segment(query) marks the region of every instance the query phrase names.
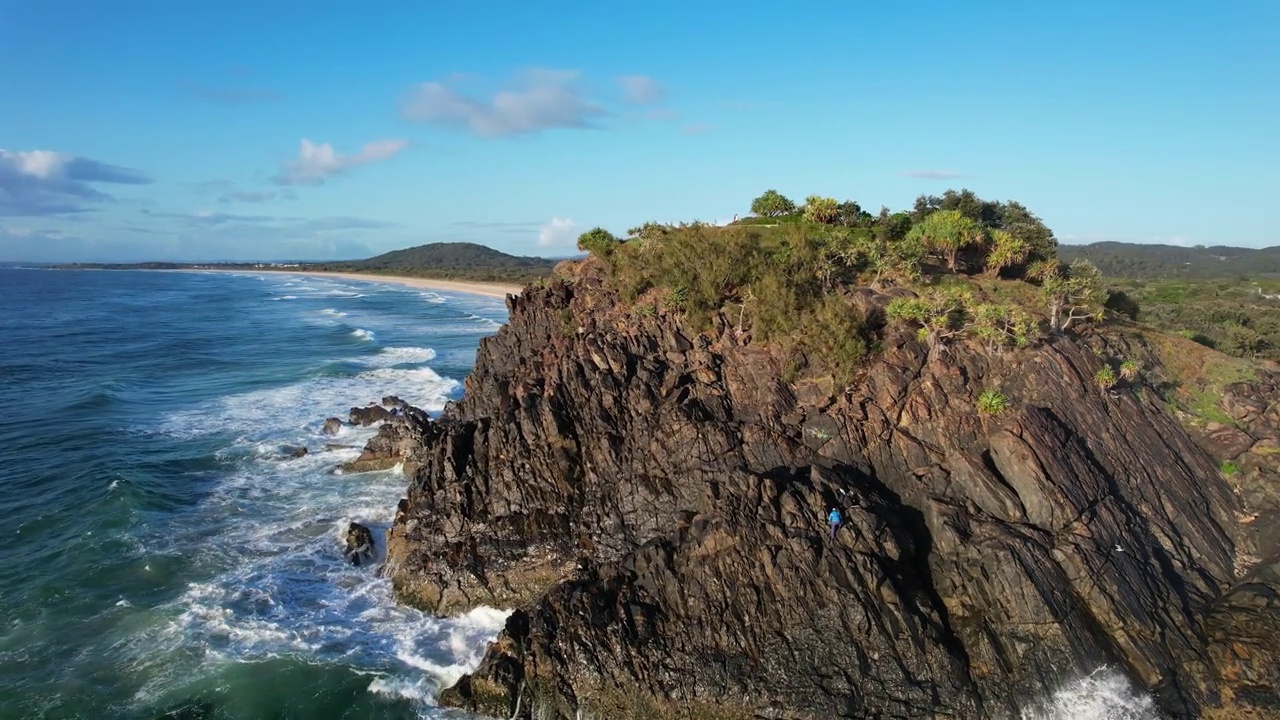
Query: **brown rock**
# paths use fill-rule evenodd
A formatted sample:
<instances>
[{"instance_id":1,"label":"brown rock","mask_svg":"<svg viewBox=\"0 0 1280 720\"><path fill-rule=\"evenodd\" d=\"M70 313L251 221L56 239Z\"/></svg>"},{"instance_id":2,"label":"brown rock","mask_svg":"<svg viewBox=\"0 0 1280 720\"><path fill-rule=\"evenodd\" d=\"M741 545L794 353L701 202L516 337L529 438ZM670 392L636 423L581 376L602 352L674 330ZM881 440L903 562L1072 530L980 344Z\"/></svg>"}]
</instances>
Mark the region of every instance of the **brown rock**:
<instances>
[{"instance_id":1,"label":"brown rock","mask_svg":"<svg viewBox=\"0 0 1280 720\"><path fill-rule=\"evenodd\" d=\"M390 411L386 408L379 405L369 405L362 408L354 407L350 409L349 418L350 423L354 425L367 426L381 422L391 417Z\"/></svg>"},{"instance_id":2,"label":"brown rock","mask_svg":"<svg viewBox=\"0 0 1280 720\"><path fill-rule=\"evenodd\" d=\"M1206 429L1210 452L1216 459L1227 460L1236 458L1248 451L1255 441L1249 434L1237 428L1219 423L1208 423Z\"/></svg>"},{"instance_id":3,"label":"brown rock","mask_svg":"<svg viewBox=\"0 0 1280 720\"><path fill-rule=\"evenodd\" d=\"M1240 507L1218 465L1159 404L1100 393L1090 383L1099 359L1071 336L997 357L963 343L930 354L907 333L888 332L858 384L825 405L822 385L778 383L783 360L766 348L690 334L672 318L635 320L588 275L509 297L510 321L497 335L483 340L463 398L436 420L415 416L384 425L366 452L372 458L405 457L416 468L389 534L385 572L403 599L442 614L485 604L519 608L477 671L442 696L444 702L527 719L536 707L549 718L691 715L695 706L748 717L1017 717L1029 700L1049 696L1065 678L1108 662L1154 693L1167 718L1193 718L1244 690L1237 665L1259 662L1254 654L1225 656L1236 639L1260 649L1279 641L1269 625L1246 632L1258 593L1215 610L1234 591L1236 559L1247 543L1236 521ZM1109 355L1135 358L1157 378L1159 361L1128 335L1097 333L1092 340ZM994 419L978 416L971 399L992 386L1009 396L1013 410ZM826 512L840 506L846 521L834 540L827 534ZM1221 613L1213 638L1200 631L1211 613ZM1270 683L1268 665L1248 682ZM589 331L566 335L566 322ZM1249 703L1273 702L1257 691Z\"/></svg>"}]
</instances>

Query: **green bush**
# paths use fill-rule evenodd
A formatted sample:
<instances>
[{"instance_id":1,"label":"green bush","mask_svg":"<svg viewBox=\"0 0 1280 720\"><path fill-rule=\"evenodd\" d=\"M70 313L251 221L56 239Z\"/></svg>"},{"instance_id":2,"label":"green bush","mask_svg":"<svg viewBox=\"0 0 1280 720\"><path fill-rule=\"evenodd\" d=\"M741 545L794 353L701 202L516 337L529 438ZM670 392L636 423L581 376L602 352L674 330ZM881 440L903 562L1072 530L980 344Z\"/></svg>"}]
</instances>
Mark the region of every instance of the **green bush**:
<instances>
[{"instance_id":1,"label":"green bush","mask_svg":"<svg viewBox=\"0 0 1280 720\"><path fill-rule=\"evenodd\" d=\"M1132 381L1137 379L1140 373L1140 367L1137 362L1130 360L1125 360L1120 365L1120 377L1126 381Z\"/></svg>"},{"instance_id":2,"label":"green bush","mask_svg":"<svg viewBox=\"0 0 1280 720\"><path fill-rule=\"evenodd\" d=\"M578 249L588 253L608 262L621 242L616 237L603 228L596 227L579 236L577 244Z\"/></svg>"},{"instance_id":3,"label":"green bush","mask_svg":"<svg viewBox=\"0 0 1280 720\"><path fill-rule=\"evenodd\" d=\"M1118 382L1114 371L1109 366L1101 369L1095 373L1093 378L1096 385L1103 390L1107 390L1113 387Z\"/></svg>"},{"instance_id":4,"label":"green bush","mask_svg":"<svg viewBox=\"0 0 1280 720\"><path fill-rule=\"evenodd\" d=\"M1004 411L1008 408L1008 399L1004 394L991 390L984 390L978 397L975 402L975 406L979 413L986 415L996 415Z\"/></svg>"},{"instance_id":5,"label":"green bush","mask_svg":"<svg viewBox=\"0 0 1280 720\"><path fill-rule=\"evenodd\" d=\"M1231 461L1224 461L1221 466L1221 472L1226 475L1236 475L1240 470L1239 466L1235 463Z\"/></svg>"}]
</instances>

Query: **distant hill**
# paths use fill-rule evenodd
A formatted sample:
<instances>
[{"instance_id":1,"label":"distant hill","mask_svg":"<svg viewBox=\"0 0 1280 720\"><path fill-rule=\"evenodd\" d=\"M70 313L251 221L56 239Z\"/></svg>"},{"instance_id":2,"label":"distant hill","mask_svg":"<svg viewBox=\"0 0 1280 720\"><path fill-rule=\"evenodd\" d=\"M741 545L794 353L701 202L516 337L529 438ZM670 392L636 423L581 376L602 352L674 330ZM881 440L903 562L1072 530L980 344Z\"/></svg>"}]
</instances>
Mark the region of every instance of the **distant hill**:
<instances>
[{"instance_id":1,"label":"distant hill","mask_svg":"<svg viewBox=\"0 0 1280 720\"><path fill-rule=\"evenodd\" d=\"M1069 262L1079 257L1094 262L1105 276L1132 279L1178 279L1205 280L1280 275L1280 246L1258 249L1221 246L1203 247L1186 247L1166 245L1104 242L1085 245L1060 245L1058 250L1061 258Z\"/></svg>"},{"instance_id":2,"label":"distant hill","mask_svg":"<svg viewBox=\"0 0 1280 720\"><path fill-rule=\"evenodd\" d=\"M479 244L460 242L447 243L432 243L394 251L363 260L306 264L307 269L332 271L365 272L467 280L524 283L548 275L558 261L552 259L511 255Z\"/></svg>"}]
</instances>

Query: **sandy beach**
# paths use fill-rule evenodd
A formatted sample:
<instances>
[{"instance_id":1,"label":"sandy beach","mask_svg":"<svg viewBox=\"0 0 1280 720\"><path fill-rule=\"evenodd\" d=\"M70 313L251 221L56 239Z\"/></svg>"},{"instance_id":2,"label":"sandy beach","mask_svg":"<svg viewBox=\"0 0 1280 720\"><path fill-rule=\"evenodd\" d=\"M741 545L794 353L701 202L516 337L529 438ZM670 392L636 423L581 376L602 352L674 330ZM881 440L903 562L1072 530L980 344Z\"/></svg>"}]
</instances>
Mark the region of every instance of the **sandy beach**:
<instances>
[{"instance_id":1,"label":"sandy beach","mask_svg":"<svg viewBox=\"0 0 1280 720\"><path fill-rule=\"evenodd\" d=\"M229 269L191 269L183 272L225 272L282 275L295 275L338 278L349 280L387 283L428 290L472 294L504 299L508 294L519 295L523 288L516 285L488 282L461 281L375 274L315 271L264 271Z\"/></svg>"}]
</instances>

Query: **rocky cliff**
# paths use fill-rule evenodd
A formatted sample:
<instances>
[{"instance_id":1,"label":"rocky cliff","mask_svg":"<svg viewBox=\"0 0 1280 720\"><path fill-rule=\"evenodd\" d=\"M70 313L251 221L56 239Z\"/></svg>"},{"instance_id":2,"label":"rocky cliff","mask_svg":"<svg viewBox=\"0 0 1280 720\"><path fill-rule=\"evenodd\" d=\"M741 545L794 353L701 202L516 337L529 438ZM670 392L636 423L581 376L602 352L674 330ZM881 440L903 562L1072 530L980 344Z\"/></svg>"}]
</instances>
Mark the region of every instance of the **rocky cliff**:
<instances>
[{"instance_id":1,"label":"rocky cliff","mask_svg":"<svg viewBox=\"0 0 1280 720\"><path fill-rule=\"evenodd\" d=\"M692 334L657 304L624 307L589 274L557 280L509 299L509 325L482 343L463 398L435 421L410 412L385 427L369 454L402 457L413 479L388 538L387 574L404 600L445 615L485 603L517 609L479 669L444 694L442 701L506 717L724 717L819 718L1010 717L1075 675L1111 663L1153 692L1168 717L1196 717L1224 708L1264 713L1280 708L1280 664L1269 651L1276 641L1276 573L1265 561L1274 542L1257 532L1277 506L1266 486L1279 418L1277 377L1231 388L1231 422L1190 433L1160 398L1170 390L1162 350L1136 330L1106 330L1001 354L963 343L930 352L909 333L884 330L879 350L849 391L837 392L828 378L782 383L787 363L721 318L710 333ZM1143 375L1105 390L1091 380L1098 368L1123 360L1141 363ZM1007 410L980 415L974 401L988 389L1007 397ZM866 291L849 296L872 318L888 299ZM825 517L834 506L846 521L832 538Z\"/></svg>"}]
</instances>

